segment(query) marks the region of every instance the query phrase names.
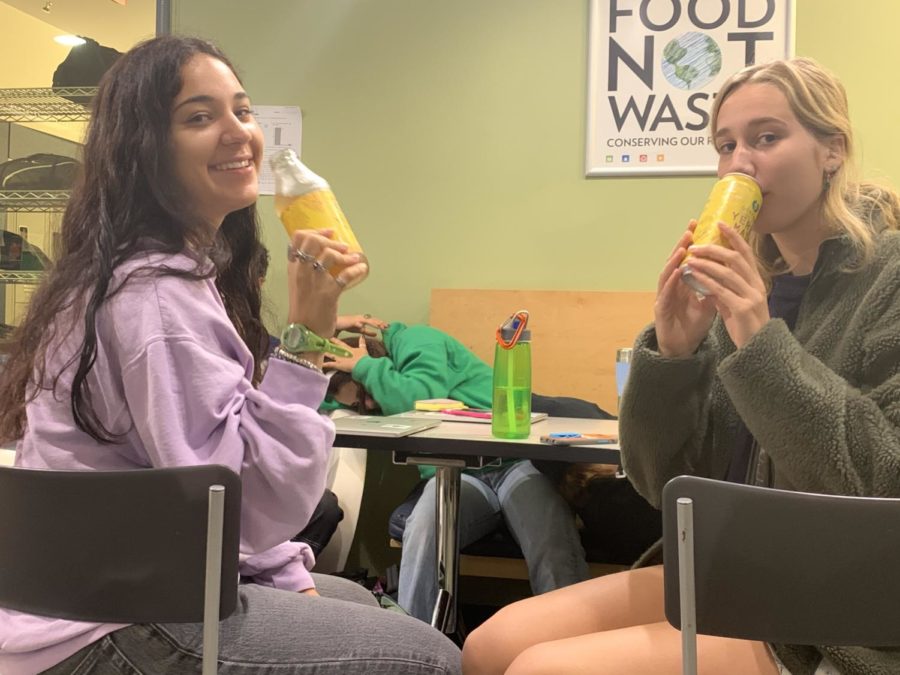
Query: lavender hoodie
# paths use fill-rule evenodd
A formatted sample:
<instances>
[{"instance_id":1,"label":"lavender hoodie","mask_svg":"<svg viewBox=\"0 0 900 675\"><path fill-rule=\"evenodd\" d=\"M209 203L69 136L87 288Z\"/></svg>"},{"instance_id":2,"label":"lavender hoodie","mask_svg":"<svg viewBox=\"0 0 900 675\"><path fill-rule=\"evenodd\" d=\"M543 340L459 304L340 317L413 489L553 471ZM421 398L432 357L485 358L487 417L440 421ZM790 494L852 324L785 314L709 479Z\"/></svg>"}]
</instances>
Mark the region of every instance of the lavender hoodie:
<instances>
[{"instance_id":1,"label":"lavender hoodie","mask_svg":"<svg viewBox=\"0 0 900 675\"><path fill-rule=\"evenodd\" d=\"M315 561L308 545L288 540L305 526L324 488L327 457L334 439L334 425L316 411L326 394L326 376L284 361L272 360L258 389L252 388L253 359L227 316L213 279L199 281L169 276L157 277L139 274L126 281L121 291L108 300L97 315L98 354L88 379L96 412L107 429L125 435L121 443L102 445L75 427L70 408L70 390L74 369L69 367L60 379L56 397L44 389L27 407L27 430L17 449L16 464L21 467L96 470L134 469L215 463L227 466L242 476L240 572L257 583L294 592L314 587L309 571ZM34 616L0 608L0 673L7 675L32 674L50 667L123 625L87 623ZM47 373L57 373L73 355L84 337L80 321L65 317L58 325L65 327L49 349ZM142 254L117 268L112 289L123 283L130 272L148 265L192 269L195 263L183 255Z\"/></svg>"}]
</instances>

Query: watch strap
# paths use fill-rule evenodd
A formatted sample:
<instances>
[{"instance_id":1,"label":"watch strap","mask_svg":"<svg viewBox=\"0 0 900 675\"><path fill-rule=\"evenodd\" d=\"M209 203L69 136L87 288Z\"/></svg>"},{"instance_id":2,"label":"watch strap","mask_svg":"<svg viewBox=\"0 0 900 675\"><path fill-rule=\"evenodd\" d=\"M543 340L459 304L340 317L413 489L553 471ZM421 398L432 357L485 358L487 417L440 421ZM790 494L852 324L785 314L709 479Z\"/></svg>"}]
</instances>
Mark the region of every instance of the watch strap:
<instances>
[{"instance_id":1,"label":"watch strap","mask_svg":"<svg viewBox=\"0 0 900 675\"><path fill-rule=\"evenodd\" d=\"M303 324L292 323L285 327L281 337L281 346L284 351L294 354L305 352L315 352L326 353L342 357L349 357L353 354L348 350L315 333ZM298 335L300 339L297 345L297 339Z\"/></svg>"}]
</instances>

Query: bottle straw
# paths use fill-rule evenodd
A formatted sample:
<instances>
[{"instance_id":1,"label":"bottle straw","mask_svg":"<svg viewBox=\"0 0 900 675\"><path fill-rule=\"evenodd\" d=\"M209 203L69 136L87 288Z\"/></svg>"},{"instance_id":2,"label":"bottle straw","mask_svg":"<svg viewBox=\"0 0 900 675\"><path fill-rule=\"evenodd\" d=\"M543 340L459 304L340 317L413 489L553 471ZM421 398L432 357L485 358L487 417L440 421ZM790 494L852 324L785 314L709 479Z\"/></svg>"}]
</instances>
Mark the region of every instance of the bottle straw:
<instances>
[{"instance_id":1,"label":"bottle straw","mask_svg":"<svg viewBox=\"0 0 900 675\"><path fill-rule=\"evenodd\" d=\"M508 434L511 436L515 434L515 406L513 385L514 381L514 366L515 362L512 353L507 365L507 391L506 395L507 399L507 416Z\"/></svg>"}]
</instances>

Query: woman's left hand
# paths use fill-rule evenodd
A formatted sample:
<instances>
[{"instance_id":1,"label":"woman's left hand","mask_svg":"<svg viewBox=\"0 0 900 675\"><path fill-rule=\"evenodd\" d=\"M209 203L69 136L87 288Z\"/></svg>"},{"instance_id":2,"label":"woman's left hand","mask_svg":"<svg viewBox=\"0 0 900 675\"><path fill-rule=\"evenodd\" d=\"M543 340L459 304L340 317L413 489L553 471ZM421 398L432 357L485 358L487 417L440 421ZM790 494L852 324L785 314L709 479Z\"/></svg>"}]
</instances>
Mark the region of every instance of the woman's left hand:
<instances>
[{"instance_id":1,"label":"woman's left hand","mask_svg":"<svg viewBox=\"0 0 900 675\"><path fill-rule=\"evenodd\" d=\"M689 248L692 255L687 262L698 282L708 289L707 299L713 302L734 344L740 349L770 320L766 288L757 268L756 257L749 245L732 227L720 222L719 228L731 249L714 245L706 245Z\"/></svg>"},{"instance_id":2,"label":"woman's left hand","mask_svg":"<svg viewBox=\"0 0 900 675\"><path fill-rule=\"evenodd\" d=\"M322 369L329 370L335 370L352 373L353 368L363 357L368 355L367 347L364 337L360 335L360 346L354 347L337 338L332 338L331 342L343 347L351 352L352 356L346 357L334 356L330 354L326 354L326 359Z\"/></svg>"}]
</instances>

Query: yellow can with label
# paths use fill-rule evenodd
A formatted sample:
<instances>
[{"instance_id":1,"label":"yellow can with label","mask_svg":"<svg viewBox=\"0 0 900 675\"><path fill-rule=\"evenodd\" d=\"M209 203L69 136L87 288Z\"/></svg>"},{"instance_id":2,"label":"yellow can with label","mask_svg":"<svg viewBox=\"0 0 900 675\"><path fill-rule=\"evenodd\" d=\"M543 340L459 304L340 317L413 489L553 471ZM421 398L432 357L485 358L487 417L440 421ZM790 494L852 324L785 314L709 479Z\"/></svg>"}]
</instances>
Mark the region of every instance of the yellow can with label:
<instances>
[{"instance_id":1,"label":"yellow can with label","mask_svg":"<svg viewBox=\"0 0 900 675\"><path fill-rule=\"evenodd\" d=\"M728 173L715 183L697 223L693 236L693 245L714 244L729 247L719 230L718 223L722 222L734 228L742 238L746 240L757 217L762 204L762 194L758 183L751 176L741 173ZM707 290L692 277L689 270L685 269L682 276L683 280L700 293L706 294ZM689 250L683 259L682 264L691 254Z\"/></svg>"}]
</instances>

